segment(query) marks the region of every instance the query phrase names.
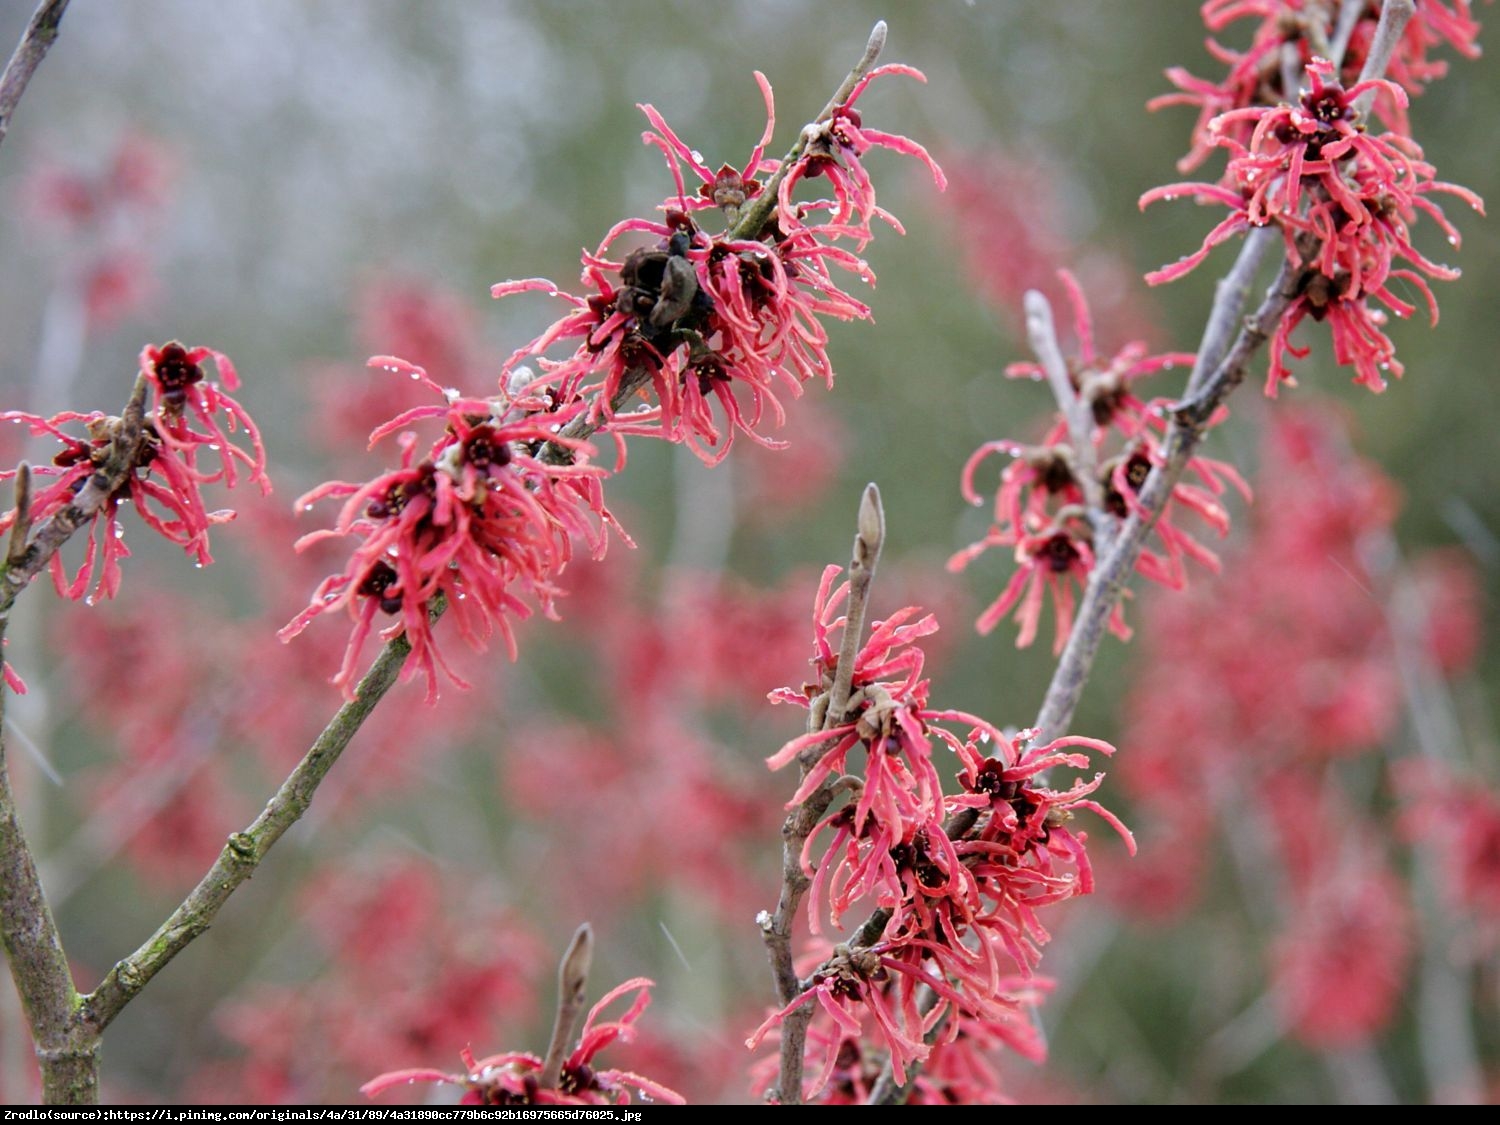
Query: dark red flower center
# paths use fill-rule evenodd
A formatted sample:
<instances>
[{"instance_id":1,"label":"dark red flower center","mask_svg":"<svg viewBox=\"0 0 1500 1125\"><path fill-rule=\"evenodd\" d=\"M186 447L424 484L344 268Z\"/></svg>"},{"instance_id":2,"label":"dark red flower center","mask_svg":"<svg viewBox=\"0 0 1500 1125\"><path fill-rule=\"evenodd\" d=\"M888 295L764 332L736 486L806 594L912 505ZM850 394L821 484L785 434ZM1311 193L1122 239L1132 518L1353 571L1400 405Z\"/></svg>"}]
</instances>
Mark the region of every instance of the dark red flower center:
<instances>
[{"instance_id":1,"label":"dark red flower center","mask_svg":"<svg viewBox=\"0 0 1500 1125\"><path fill-rule=\"evenodd\" d=\"M716 174L713 182L700 185L699 194L711 200L718 207L722 209L741 207L747 199L759 193L762 187L759 181L754 179L746 181L738 171L726 163Z\"/></svg>"},{"instance_id":2,"label":"dark red flower center","mask_svg":"<svg viewBox=\"0 0 1500 1125\"><path fill-rule=\"evenodd\" d=\"M910 844L902 843L891 848L890 855L898 871L911 871L922 886L929 887L939 886L945 882L945 872L930 859L929 842L925 831L919 831Z\"/></svg>"},{"instance_id":3,"label":"dark red flower center","mask_svg":"<svg viewBox=\"0 0 1500 1125\"><path fill-rule=\"evenodd\" d=\"M967 787L972 791L987 793L1002 800L1011 800L1019 790L1019 783L1002 779L1005 768L1005 763L995 758L987 758L981 765L973 783Z\"/></svg>"},{"instance_id":4,"label":"dark red flower center","mask_svg":"<svg viewBox=\"0 0 1500 1125\"><path fill-rule=\"evenodd\" d=\"M1351 279L1349 273L1340 273L1335 279L1318 272L1311 272L1302 286L1302 296L1309 313L1315 321L1321 322L1327 314L1329 308L1339 300L1347 290Z\"/></svg>"},{"instance_id":5,"label":"dark red flower center","mask_svg":"<svg viewBox=\"0 0 1500 1125\"><path fill-rule=\"evenodd\" d=\"M1304 110L1319 121L1329 124L1349 119L1352 115L1348 98L1340 87L1324 87L1318 94L1309 93L1303 96L1302 101Z\"/></svg>"},{"instance_id":6,"label":"dark red flower center","mask_svg":"<svg viewBox=\"0 0 1500 1125\"><path fill-rule=\"evenodd\" d=\"M395 614L401 609L402 599L400 592L390 593L390 589L398 580L397 572L388 564L383 561L377 561L366 573L356 589L357 594L364 597L378 599L381 610L389 614Z\"/></svg>"},{"instance_id":7,"label":"dark red flower center","mask_svg":"<svg viewBox=\"0 0 1500 1125\"><path fill-rule=\"evenodd\" d=\"M162 392L163 399L172 409L180 409L186 400L188 388L202 380L203 372L200 365L189 360L187 351L181 344L174 341L164 346L154 364L154 373Z\"/></svg>"},{"instance_id":8,"label":"dark red flower center","mask_svg":"<svg viewBox=\"0 0 1500 1125\"><path fill-rule=\"evenodd\" d=\"M586 1064L580 1064L576 1067L564 1067L559 1078L558 1089L564 1093L573 1094L597 1088L597 1078L592 1068Z\"/></svg>"},{"instance_id":9,"label":"dark red flower center","mask_svg":"<svg viewBox=\"0 0 1500 1125\"><path fill-rule=\"evenodd\" d=\"M366 507L365 514L371 519L386 519L396 517L404 510L411 499L419 495L436 496L435 467L429 462L424 462L418 469L416 478L392 484L383 496L372 499Z\"/></svg>"},{"instance_id":10,"label":"dark red flower center","mask_svg":"<svg viewBox=\"0 0 1500 1125\"><path fill-rule=\"evenodd\" d=\"M1059 533L1046 541L1036 555L1055 573L1064 573L1071 569L1080 556L1070 539L1065 533Z\"/></svg>"},{"instance_id":11,"label":"dark red flower center","mask_svg":"<svg viewBox=\"0 0 1500 1125\"><path fill-rule=\"evenodd\" d=\"M492 428L485 426L474 430L465 440L463 448L463 461L481 471L486 472L492 468L502 468L510 462L512 453L509 443L497 438Z\"/></svg>"}]
</instances>

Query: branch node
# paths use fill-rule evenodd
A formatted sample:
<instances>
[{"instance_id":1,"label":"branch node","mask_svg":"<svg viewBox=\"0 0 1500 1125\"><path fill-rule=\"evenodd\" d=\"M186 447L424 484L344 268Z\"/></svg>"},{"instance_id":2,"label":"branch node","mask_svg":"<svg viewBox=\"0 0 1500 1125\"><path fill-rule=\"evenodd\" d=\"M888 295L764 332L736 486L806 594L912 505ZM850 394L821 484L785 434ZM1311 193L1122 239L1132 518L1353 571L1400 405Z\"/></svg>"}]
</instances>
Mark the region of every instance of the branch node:
<instances>
[{"instance_id":1,"label":"branch node","mask_svg":"<svg viewBox=\"0 0 1500 1125\"><path fill-rule=\"evenodd\" d=\"M5 138L14 111L35 71L56 39L60 22L69 0L41 0L0 77L0 142Z\"/></svg>"},{"instance_id":2,"label":"branch node","mask_svg":"<svg viewBox=\"0 0 1500 1125\"><path fill-rule=\"evenodd\" d=\"M226 850L242 861L254 861L256 857L256 840L245 832L235 832L228 837L226 843Z\"/></svg>"}]
</instances>

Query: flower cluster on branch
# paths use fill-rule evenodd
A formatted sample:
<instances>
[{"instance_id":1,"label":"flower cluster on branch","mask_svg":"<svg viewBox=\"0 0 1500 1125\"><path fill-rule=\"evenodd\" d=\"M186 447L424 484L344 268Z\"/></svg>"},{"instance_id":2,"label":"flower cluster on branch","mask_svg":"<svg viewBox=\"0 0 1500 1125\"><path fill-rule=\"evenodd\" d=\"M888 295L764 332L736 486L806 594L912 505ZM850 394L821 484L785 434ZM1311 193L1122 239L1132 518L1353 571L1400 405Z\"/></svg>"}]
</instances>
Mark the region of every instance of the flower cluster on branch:
<instances>
[{"instance_id":1,"label":"flower cluster on branch","mask_svg":"<svg viewBox=\"0 0 1500 1125\"><path fill-rule=\"evenodd\" d=\"M1417 308L1392 290L1395 280L1407 282L1425 301L1433 325L1439 313L1427 279L1454 280L1460 271L1429 259L1413 246L1410 226L1422 212L1434 220L1455 249L1462 239L1432 196L1452 194L1483 214L1482 200L1468 189L1438 180L1409 131L1405 115L1409 87L1435 72L1425 63L1425 27L1442 26L1463 47L1473 47L1466 3L1460 3L1461 19L1436 4L1422 4L1415 19L1396 47L1390 79L1350 79L1345 72L1355 52L1345 54L1345 70L1315 54L1306 60L1307 87L1300 90L1267 90L1262 84L1246 87L1241 59L1218 92L1195 86L1205 105L1216 110L1195 133L1195 153L1221 147L1229 152L1227 167L1220 181L1167 184L1144 193L1140 205L1185 196L1230 209L1195 252L1146 276L1153 285L1178 279L1198 266L1214 247L1253 228L1274 225L1283 232L1288 261L1303 271L1296 292L1271 341L1267 394L1293 380L1286 357L1304 358L1310 349L1291 343L1291 333L1307 318L1330 325L1336 362L1355 369L1355 381L1377 392L1385 388L1387 376L1404 372L1385 329L1389 314L1408 318ZM1234 5L1236 15L1246 8L1264 8L1264 20L1300 29L1296 42L1306 51L1315 26L1302 16L1288 24L1293 4ZM1369 130L1365 105L1372 99L1395 108L1386 133ZM1374 18L1367 15L1355 32L1362 44L1373 35ZM1225 6L1209 4L1204 11L1211 21L1225 16ZM1269 45L1287 32L1256 39Z\"/></svg>"},{"instance_id":2,"label":"flower cluster on branch","mask_svg":"<svg viewBox=\"0 0 1500 1125\"><path fill-rule=\"evenodd\" d=\"M147 346L140 355L140 371L151 390L152 405L142 421L142 438L122 481L93 516L83 560L70 578L60 552L52 554L49 565L59 595L75 600L109 598L117 594L122 576L120 562L131 555L118 519L121 504L131 502L143 522L203 566L211 563L209 529L234 518L234 511L208 509L200 486L217 482L234 488L244 470L265 495L271 491L260 434L249 414L228 392L238 390L238 376L228 356L207 347L187 348L175 341L159 347ZM109 460L121 436L122 418L67 410L47 418L21 411L4 411L0 420L27 425L34 436L55 438L63 447L48 464L31 467L30 474L53 482L31 495L27 517L35 525L71 507L81 490ZM19 513L14 509L0 517L0 533L10 530ZM250 438L249 450L233 443L230 436L241 429ZM203 365L212 359L220 380L207 379ZM15 479L19 470L0 471L0 481Z\"/></svg>"},{"instance_id":3,"label":"flower cluster on branch","mask_svg":"<svg viewBox=\"0 0 1500 1125\"><path fill-rule=\"evenodd\" d=\"M435 699L440 668L457 683L432 641L432 618L440 594L471 646L499 631L514 656L511 619L528 615L532 602L551 616L574 535L603 551L602 525L614 525L603 498L605 470L583 438L596 432L611 438L623 465L627 436L646 435L686 444L711 465L724 458L737 431L764 445L781 445L765 431L786 419L782 396L797 397L810 380L834 381L823 320L868 319L871 309L840 285L841 274L872 285L875 277L859 253L873 236L873 218L901 226L879 206L863 160L874 147L916 157L944 187L943 173L916 142L865 127L856 104L873 79L890 74L923 77L910 67L888 65L864 72L819 120L806 127L786 161L764 156L775 122L770 84L757 74L767 113L765 132L742 167L711 170L650 105L641 107L652 127L643 140L663 152L677 192L660 206L660 218L630 218L615 225L593 252L584 252L580 295L538 278L496 284L493 297L543 291L570 304L568 313L513 353L502 367L500 395L482 399L437 386L421 368L394 357L377 357L371 364L407 374L447 397L447 406L409 410L376 429L371 440L400 433L401 466L364 483L329 482L303 496L300 507L326 497L344 500L335 528L304 537L304 546L335 535L362 540L345 569L323 580L305 610L281 632L288 640L329 609L347 610L354 623L337 682L352 691L360 652L381 614L397 618L380 636L406 636ZM406 426L428 419L447 420L447 429L420 460ZM827 198L800 199L802 185L823 182L831 189ZM702 219L717 211L727 226L712 235ZM646 243L621 254L616 246L628 237ZM700 182L690 195L683 168Z\"/></svg>"},{"instance_id":4,"label":"flower cluster on branch","mask_svg":"<svg viewBox=\"0 0 1500 1125\"><path fill-rule=\"evenodd\" d=\"M540 1081L544 1059L528 1052L506 1052L477 1060L467 1047L461 1053L465 1068L461 1075L426 1068L395 1071L378 1076L361 1087L361 1092L371 1098L389 1089L421 1081L459 1086L465 1090L460 1105L610 1105L631 1103L633 1091L644 1100L684 1105L683 1096L647 1077L627 1071L594 1067L595 1056L615 1042L629 1043L634 1036L634 1025L649 1004L652 981L637 977L612 989L590 1010L576 1046L563 1062L557 1085L544 1087ZM611 1021L600 1018L609 1005L633 992L634 997L623 1015Z\"/></svg>"},{"instance_id":5,"label":"flower cluster on branch","mask_svg":"<svg viewBox=\"0 0 1500 1125\"><path fill-rule=\"evenodd\" d=\"M985 537L954 555L948 567L958 571L992 548L1013 548L1017 569L1002 592L976 622L980 631L988 634L1012 610L1019 626L1017 645L1024 648L1035 640L1045 600L1050 596L1056 613L1054 651L1061 651L1071 631L1077 593L1086 587L1096 564L1097 511L1090 512L1091 492L1110 518L1120 519L1140 509L1137 495L1152 469L1163 463L1164 401L1139 398L1135 384L1145 376L1194 363L1192 353L1146 354L1145 344L1133 341L1107 360L1097 353L1088 305L1071 273L1059 274L1073 307L1077 355L1067 362L1067 380L1086 411L1088 449L1076 450L1068 421L1059 417L1035 446L1002 439L983 444L968 460L961 479L962 495L975 506L984 502L976 477L992 454L1011 458L1000 471L994 501L994 522ZM1189 465L1197 483L1178 482L1154 529L1157 547L1143 549L1135 568L1144 578L1178 590L1187 584L1187 559L1217 571L1218 557L1177 522L1178 513L1190 513L1221 537L1229 529L1229 515L1219 499L1230 484L1248 500L1249 490L1232 466L1206 457L1194 457ZM1042 380L1046 372L1036 363L1010 364L1005 374ZM1111 611L1109 629L1123 638L1130 636L1121 605Z\"/></svg>"},{"instance_id":6,"label":"flower cluster on branch","mask_svg":"<svg viewBox=\"0 0 1500 1125\"><path fill-rule=\"evenodd\" d=\"M799 763L804 776L788 807L800 805L833 778L849 799L822 818L806 839L800 863L812 883L807 901L810 933L839 928L856 903L882 911L886 920L874 938L815 949L816 964L795 998L765 1021L748 1042L753 1047L802 1006L816 1004L819 1012L809 1032L814 1068L806 1097L837 1102L850 1092L852 1061L875 1051L902 1084L914 1063L999 1042L1035 1059L1041 1051L1026 1013L1041 987L1032 977L1048 935L1040 910L1094 888L1084 833L1071 826L1078 809L1098 814L1134 847L1128 830L1091 797L1104 775L1060 789L1046 780L1049 770L1087 768L1090 751L1107 755L1114 749L1099 740L1067 736L1039 746L1029 730L1011 736L968 712L932 708L919 640L937 629L936 619L910 606L875 624L854 660L848 708L824 727L789 742L767 761L773 769ZM839 663L832 635L846 624L840 610L849 595L849 583L836 584L840 568L828 567L820 584L814 616L816 682L772 693L774 701L821 708ZM945 795L940 774L944 749L958 768L958 788ZM977 820L975 831L949 836L954 817ZM857 754L863 776L848 774Z\"/></svg>"}]
</instances>

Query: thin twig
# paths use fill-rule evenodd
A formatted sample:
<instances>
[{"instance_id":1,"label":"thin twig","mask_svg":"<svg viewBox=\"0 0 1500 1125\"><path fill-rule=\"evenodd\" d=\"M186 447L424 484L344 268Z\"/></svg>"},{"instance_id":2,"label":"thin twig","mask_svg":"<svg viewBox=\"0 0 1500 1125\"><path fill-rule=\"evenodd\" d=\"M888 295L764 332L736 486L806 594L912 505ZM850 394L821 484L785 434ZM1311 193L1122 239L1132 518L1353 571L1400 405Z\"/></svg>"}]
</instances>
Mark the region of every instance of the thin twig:
<instances>
[{"instance_id":1,"label":"thin twig","mask_svg":"<svg viewBox=\"0 0 1500 1125\"><path fill-rule=\"evenodd\" d=\"M69 0L42 0L32 16L0 78L0 143L7 133L13 113L34 73L57 37L60 22Z\"/></svg>"},{"instance_id":2,"label":"thin twig","mask_svg":"<svg viewBox=\"0 0 1500 1125\"><path fill-rule=\"evenodd\" d=\"M1334 37L1329 45L1328 57L1336 69L1340 68L1353 34L1367 7L1366 0L1341 0Z\"/></svg>"},{"instance_id":3,"label":"thin twig","mask_svg":"<svg viewBox=\"0 0 1500 1125\"><path fill-rule=\"evenodd\" d=\"M1114 533L1087 587L1067 646L1059 661L1034 727L1038 744L1065 732L1089 675L1111 613L1130 576L1159 508L1179 479L1219 403L1243 379L1245 365L1291 300L1302 272L1286 264L1256 314L1243 324L1240 318L1253 276L1272 245L1281 244L1280 231L1267 227L1250 233L1234 266L1219 283L1189 385L1188 403L1180 407L1164 449L1165 465L1153 470L1138 496L1149 520L1133 513ZM908 1082L897 1088L886 1066L871 1094L871 1104L893 1104L905 1099L920 1068L920 1061L908 1063ZM856 932L850 948L867 949L879 941L892 914L888 908L876 908ZM963 810L944 825L951 839L961 839L979 819L974 810Z\"/></svg>"},{"instance_id":4,"label":"thin twig","mask_svg":"<svg viewBox=\"0 0 1500 1125\"><path fill-rule=\"evenodd\" d=\"M113 967L94 991L81 999L80 1021L95 1034L101 1033L142 988L182 950L210 927L224 903L253 873L270 848L306 812L315 791L378 702L395 683L411 647L403 635L388 643L358 686L355 697L342 706L260 814L244 831L232 834L214 865L171 915L141 947Z\"/></svg>"},{"instance_id":5,"label":"thin twig","mask_svg":"<svg viewBox=\"0 0 1500 1125\"><path fill-rule=\"evenodd\" d=\"M1279 60L1283 93L1283 101L1294 104L1300 98L1300 83L1304 72L1301 61L1299 43L1293 39L1283 43L1279 55Z\"/></svg>"},{"instance_id":6,"label":"thin twig","mask_svg":"<svg viewBox=\"0 0 1500 1125\"><path fill-rule=\"evenodd\" d=\"M558 975L558 1005L551 1038L539 1079L541 1089L556 1089L574 1036L574 1030L585 1006L593 952L593 934L589 923L584 923L576 931L560 963Z\"/></svg>"},{"instance_id":7,"label":"thin twig","mask_svg":"<svg viewBox=\"0 0 1500 1125\"><path fill-rule=\"evenodd\" d=\"M758 919L769 955L779 1004L785 1008L815 982L800 982L794 967L791 938L798 908L809 885L801 860L803 845L844 783L843 777L830 777L788 813L782 828L783 846L782 884L775 913L762 912ZM839 659L825 708L809 711L809 733L842 725L848 705L854 665L860 646L870 589L884 542L884 517L878 489L872 482L862 494L849 574L850 590ZM801 1104L806 1031L814 1011L805 1005L785 1015L780 1030L780 1070L776 1095L781 1105ZM816 760L818 748L813 747L799 763L803 779Z\"/></svg>"},{"instance_id":8,"label":"thin twig","mask_svg":"<svg viewBox=\"0 0 1500 1125\"><path fill-rule=\"evenodd\" d=\"M1092 410L1076 389L1058 341L1052 307L1046 297L1038 290L1027 290L1023 300L1028 340L1046 375L1060 412L1066 423L1073 455L1074 476L1083 492L1091 520L1099 531L1099 520L1103 515L1103 492L1096 473Z\"/></svg>"},{"instance_id":9,"label":"thin twig","mask_svg":"<svg viewBox=\"0 0 1500 1125\"><path fill-rule=\"evenodd\" d=\"M887 34L887 24L882 20L874 24L863 54L817 117L800 132L797 139L767 183L743 212L731 236L739 238L755 237L761 232L777 204L780 184L811 141L820 134L819 126L828 121L849 96L855 86L873 67L884 47Z\"/></svg>"},{"instance_id":10,"label":"thin twig","mask_svg":"<svg viewBox=\"0 0 1500 1125\"><path fill-rule=\"evenodd\" d=\"M1163 463L1153 469L1138 495L1139 508L1124 522L1089 579L1070 637L1056 668L1034 726L1042 742L1067 731L1107 627L1108 620L1123 593L1150 532L1206 432L1208 422L1223 401L1243 379L1249 360L1268 337L1296 294L1304 271L1286 261L1256 312L1246 320L1224 358L1192 399L1177 408L1162 453Z\"/></svg>"},{"instance_id":11,"label":"thin twig","mask_svg":"<svg viewBox=\"0 0 1500 1125\"><path fill-rule=\"evenodd\" d=\"M1376 29L1372 37L1359 82L1382 79L1392 56L1399 45L1407 25L1415 12L1414 0L1384 0ZM1373 89L1361 95L1354 104L1354 109L1359 118L1367 117L1377 92Z\"/></svg>"},{"instance_id":12,"label":"thin twig","mask_svg":"<svg viewBox=\"0 0 1500 1125\"><path fill-rule=\"evenodd\" d=\"M1313 0L1303 6L1302 17L1299 22L1302 36L1310 52L1318 57L1332 59L1331 46L1328 31L1334 20L1331 9L1339 0ZM1294 91L1300 84L1302 75L1298 73L1289 90ZM1285 100L1292 100L1290 91Z\"/></svg>"},{"instance_id":13,"label":"thin twig","mask_svg":"<svg viewBox=\"0 0 1500 1125\"><path fill-rule=\"evenodd\" d=\"M1248 235L1234 264L1229 271L1216 285L1214 302L1209 314L1183 398L1188 401L1196 398L1221 363L1241 324L1241 316L1247 304L1254 280L1272 249L1284 244L1278 228L1268 226L1255 229Z\"/></svg>"}]
</instances>

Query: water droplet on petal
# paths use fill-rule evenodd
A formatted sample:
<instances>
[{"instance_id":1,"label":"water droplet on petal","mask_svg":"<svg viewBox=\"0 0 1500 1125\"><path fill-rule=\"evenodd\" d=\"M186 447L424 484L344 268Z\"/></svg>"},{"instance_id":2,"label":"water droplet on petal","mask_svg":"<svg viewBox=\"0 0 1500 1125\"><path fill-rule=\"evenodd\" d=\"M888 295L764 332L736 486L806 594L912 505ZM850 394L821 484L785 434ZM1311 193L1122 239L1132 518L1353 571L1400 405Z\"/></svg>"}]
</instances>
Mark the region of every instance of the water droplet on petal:
<instances>
[{"instance_id":1,"label":"water droplet on petal","mask_svg":"<svg viewBox=\"0 0 1500 1125\"><path fill-rule=\"evenodd\" d=\"M83 599L85 605L90 606L95 605L95 599L94 595L90 594Z\"/></svg>"},{"instance_id":2,"label":"water droplet on petal","mask_svg":"<svg viewBox=\"0 0 1500 1125\"><path fill-rule=\"evenodd\" d=\"M203 569L204 565L201 561L194 563L195 569Z\"/></svg>"}]
</instances>

